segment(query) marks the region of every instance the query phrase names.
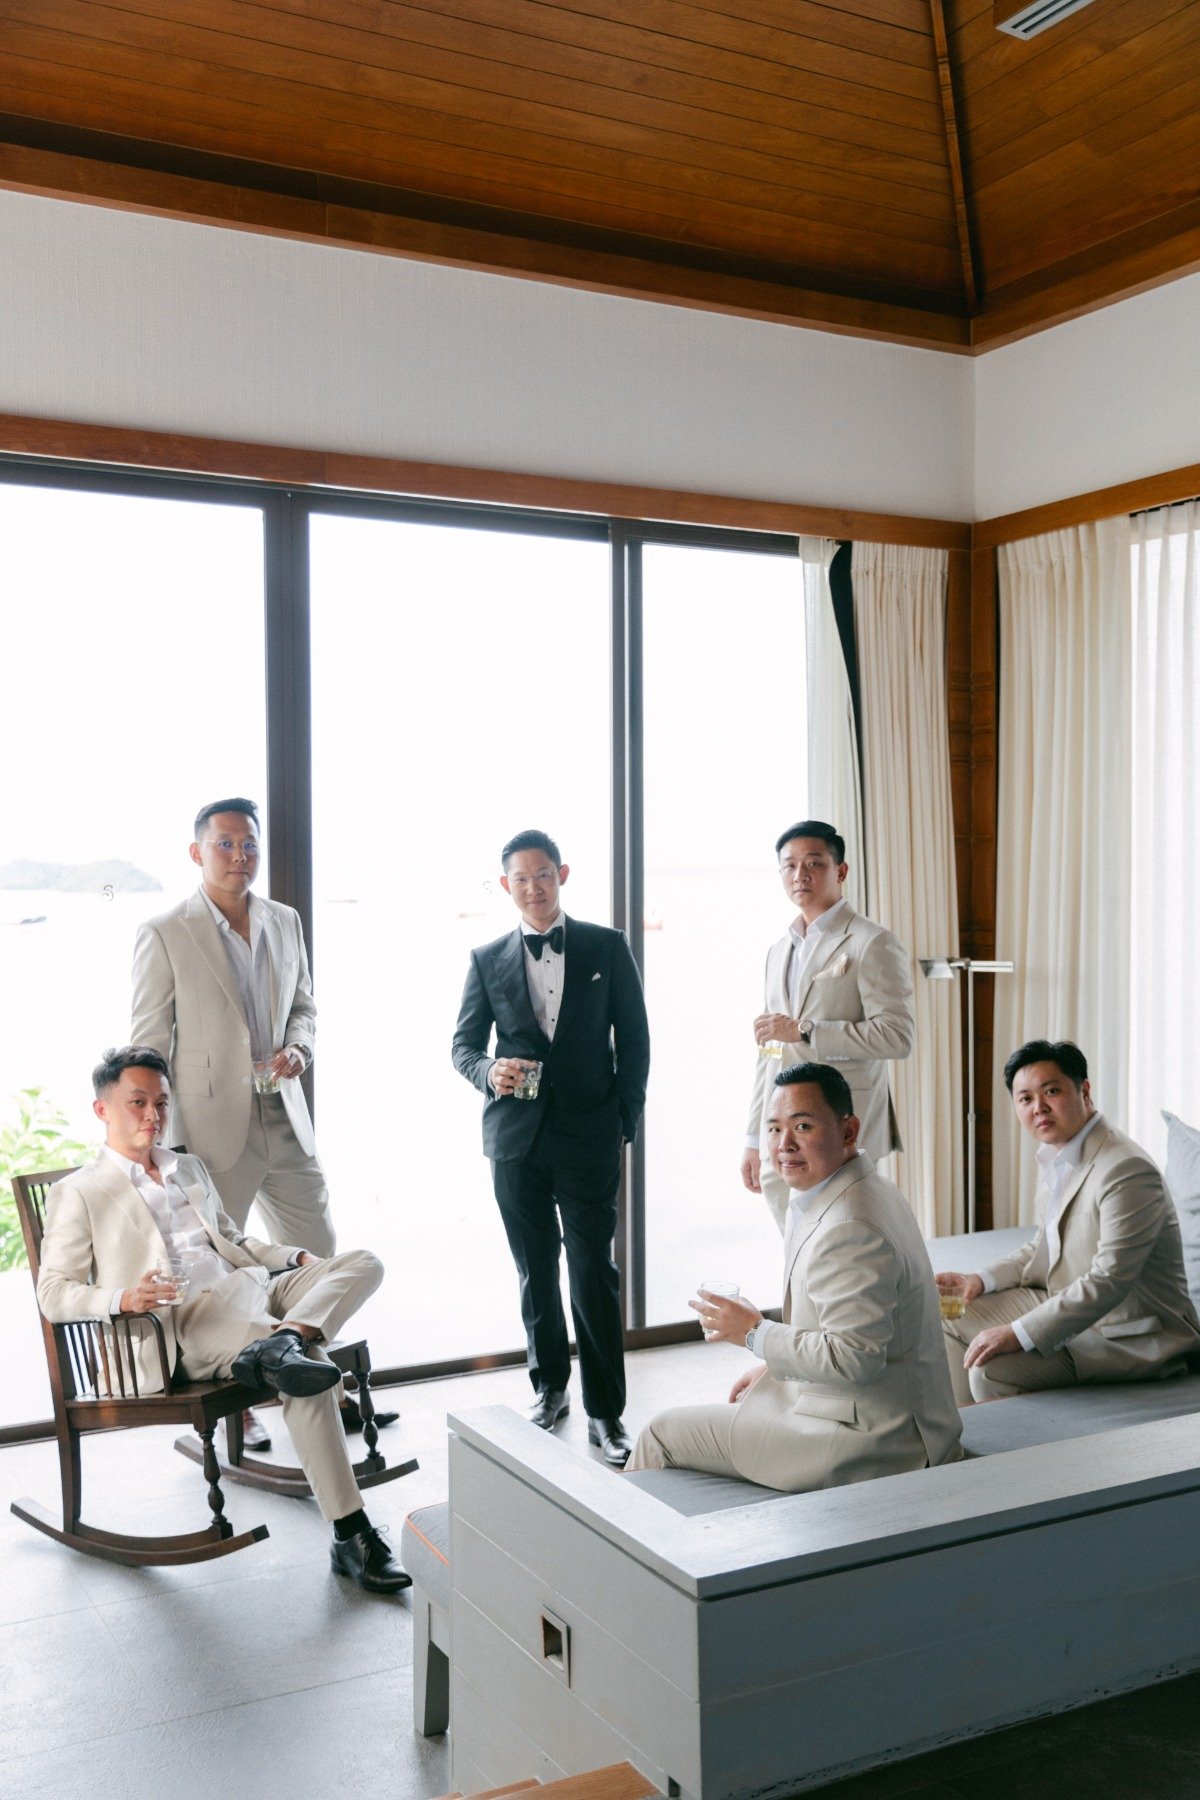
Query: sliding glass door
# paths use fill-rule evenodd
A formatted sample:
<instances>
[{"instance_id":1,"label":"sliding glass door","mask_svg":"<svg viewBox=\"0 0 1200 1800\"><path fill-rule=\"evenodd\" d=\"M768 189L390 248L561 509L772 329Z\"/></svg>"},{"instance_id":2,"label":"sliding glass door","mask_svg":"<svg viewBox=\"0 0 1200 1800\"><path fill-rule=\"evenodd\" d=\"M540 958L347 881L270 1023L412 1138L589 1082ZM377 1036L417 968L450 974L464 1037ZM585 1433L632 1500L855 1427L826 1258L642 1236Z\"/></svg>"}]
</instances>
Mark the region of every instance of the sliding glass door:
<instances>
[{"instance_id":1,"label":"sliding glass door","mask_svg":"<svg viewBox=\"0 0 1200 1800\"><path fill-rule=\"evenodd\" d=\"M566 911L604 922L610 917L610 778L609 565L603 528L573 538L318 513L311 527L314 966L320 1017L317 1058L318 1135L341 1245L369 1244L386 1262L388 1279L363 1318L377 1366L451 1361L521 1347L517 1282L495 1205L480 1136L481 1095L453 1070L449 1052L471 948L515 927L516 911L498 882L500 847L516 831L535 826L554 835L571 870L563 898Z\"/></svg>"},{"instance_id":2,"label":"sliding glass door","mask_svg":"<svg viewBox=\"0 0 1200 1800\"><path fill-rule=\"evenodd\" d=\"M646 1123L644 1215L645 1323L654 1325L689 1317L686 1299L704 1279L735 1282L762 1307L779 1303L779 1236L762 1199L743 1188L739 1173L757 1054L750 1026L762 1007L762 975L767 946L784 932L792 915L777 876L773 841L807 806L804 604L800 564L792 557L649 543L642 552L642 689L644 712L644 961L655 1060Z\"/></svg>"}]
</instances>

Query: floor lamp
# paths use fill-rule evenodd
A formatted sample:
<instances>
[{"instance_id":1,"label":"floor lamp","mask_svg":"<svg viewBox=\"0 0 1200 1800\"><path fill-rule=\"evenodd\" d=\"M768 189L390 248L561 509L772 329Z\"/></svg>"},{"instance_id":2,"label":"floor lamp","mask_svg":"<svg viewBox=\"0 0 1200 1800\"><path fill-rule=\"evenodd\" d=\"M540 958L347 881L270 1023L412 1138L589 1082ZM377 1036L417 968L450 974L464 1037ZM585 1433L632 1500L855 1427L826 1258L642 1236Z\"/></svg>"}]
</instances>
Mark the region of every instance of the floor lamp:
<instances>
[{"instance_id":1,"label":"floor lamp","mask_svg":"<svg viewBox=\"0 0 1200 1800\"><path fill-rule=\"evenodd\" d=\"M975 1230L976 1188L975 1033L974 978L979 973L997 974L1014 972L1013 961L981 960L961 958L946 958L920 959L920 966L929 980L953 980L956 974L962 972L966 976L968 1057L967 1134L968 1165L967 1176L967 1228L970 1233Z\"/></svg>"}]
</instances>

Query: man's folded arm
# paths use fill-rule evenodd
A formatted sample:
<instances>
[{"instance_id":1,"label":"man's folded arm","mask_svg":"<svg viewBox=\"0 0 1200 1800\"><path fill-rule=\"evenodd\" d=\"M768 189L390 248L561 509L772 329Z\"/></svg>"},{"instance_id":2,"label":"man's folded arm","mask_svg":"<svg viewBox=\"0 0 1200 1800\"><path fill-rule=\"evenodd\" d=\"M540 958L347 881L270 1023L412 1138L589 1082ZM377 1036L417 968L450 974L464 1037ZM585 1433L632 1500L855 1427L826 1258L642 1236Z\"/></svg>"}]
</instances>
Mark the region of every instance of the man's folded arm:
<instances>
[{"instance_id":1,"label":"man's folded arm","mask_svg":"<svg viewBox=\"0 0 1200 1800\"><path fill-rule=\"evenodd\" d=\"M888 1350L894 1336L900 1272L897 1257L886 1237L861 1221L847 1221L824 1229L809 1256L806 1271L807 1294L818 1314L818 1329L799 1330L787 1324L767 1323L756 1338L756 1349L774 1376L831 1385L862 1386L881 1378L886 1367Z\"/></svg>"}]
</instances>

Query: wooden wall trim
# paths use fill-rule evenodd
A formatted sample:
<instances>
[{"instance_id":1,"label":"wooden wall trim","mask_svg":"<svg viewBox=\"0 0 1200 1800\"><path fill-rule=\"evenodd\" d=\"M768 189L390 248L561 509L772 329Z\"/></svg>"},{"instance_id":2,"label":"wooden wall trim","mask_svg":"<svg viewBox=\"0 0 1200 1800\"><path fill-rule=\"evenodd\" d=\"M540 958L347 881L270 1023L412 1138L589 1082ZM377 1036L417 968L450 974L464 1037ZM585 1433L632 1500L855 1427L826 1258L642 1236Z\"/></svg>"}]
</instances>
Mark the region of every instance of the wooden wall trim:
<instances>
[{"instance_id":1,"label":"wooden wall trim","mask_svg":"<svg viewBox=\"0 0 1200 1800\"><path fill-rule=\"evenodd\" d=\"M0 188L350 249L355 249L639 299L913 346L970 354L970 322L965 316L938 308L909 293L856 294L824 290L811 271L748 272L733 259L654 256L652 242L597 233L580 242L553 241L537 221L513 221L506 229L482 216L500 209L463 209L464 218L430 216L428 198L412 196L409 211L380 187L374 206L362 194L373 185L322 178L312 192L295 191L302 179L295 171L270 171L278 187L261 186L257 165L246 165L242 182L221 177L233 159L192 153L188 160L195 172L182 173L11 142L0 142Z\"/></svg>"},{"instance_id":2,"label":"wooden wall trim","mask_svg":"<svg viewBox=\"0 0 1200 1800\"><path fill-rule=\"evenodd\" d=\"M1063 499L1030 509L977 522L971 531L975 549L990 548L1050 531L1180 502L1200 495L1200 463Z\"/></svg>"},{"instance_id":3,"label":"wooden wall trim","mask_svg":"<svg viewBox=\"0 0 1200 1800\"><path fill-rule=\"evenodd\" d=\"M296 487L324 487L394 495L478 502L642 521L693 524L793 535L808 535L961 550L969 548L972 528L963 522L753 500L745 498L320 451L0 414L0 452L34 457L246 479Z\"/></svg>"}]
</instances>

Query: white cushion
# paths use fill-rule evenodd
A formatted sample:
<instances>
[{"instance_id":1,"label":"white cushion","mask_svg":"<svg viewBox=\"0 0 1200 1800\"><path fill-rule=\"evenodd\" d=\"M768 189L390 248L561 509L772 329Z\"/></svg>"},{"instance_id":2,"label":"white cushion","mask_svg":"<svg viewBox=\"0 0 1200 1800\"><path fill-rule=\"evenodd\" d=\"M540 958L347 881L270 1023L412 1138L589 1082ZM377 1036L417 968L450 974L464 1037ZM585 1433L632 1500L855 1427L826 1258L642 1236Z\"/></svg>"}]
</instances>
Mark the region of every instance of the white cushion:
<instances>
[{"instance_id":1,"label":"white cushion","mask_svg":"<svg viewBox=\"0 0 1200 1800\"><path fill-rule=\"evenodd\" d=\"M1165 1173L1165 1181L1179 1218L1188 1285L1194 1302L1200 1307L1200 1129L1190 1126L1165 1109L1161 1114L1168 1127L1168 1152Z\"/></svg>"}]
</instances>

